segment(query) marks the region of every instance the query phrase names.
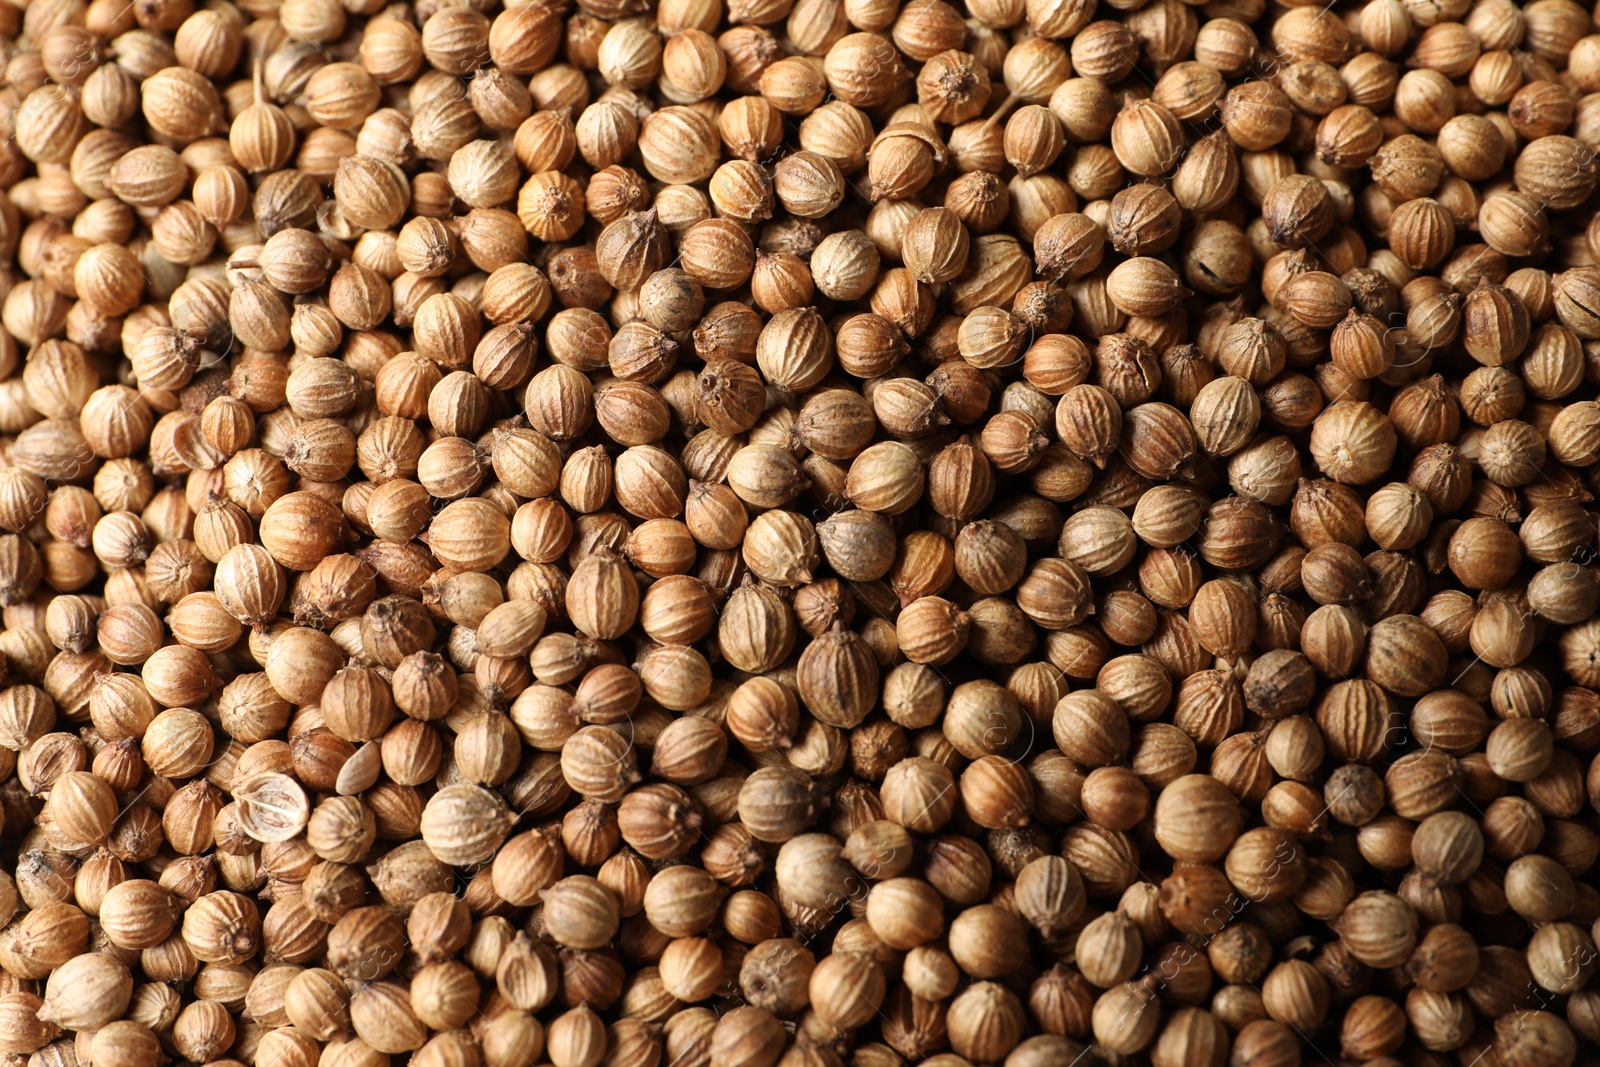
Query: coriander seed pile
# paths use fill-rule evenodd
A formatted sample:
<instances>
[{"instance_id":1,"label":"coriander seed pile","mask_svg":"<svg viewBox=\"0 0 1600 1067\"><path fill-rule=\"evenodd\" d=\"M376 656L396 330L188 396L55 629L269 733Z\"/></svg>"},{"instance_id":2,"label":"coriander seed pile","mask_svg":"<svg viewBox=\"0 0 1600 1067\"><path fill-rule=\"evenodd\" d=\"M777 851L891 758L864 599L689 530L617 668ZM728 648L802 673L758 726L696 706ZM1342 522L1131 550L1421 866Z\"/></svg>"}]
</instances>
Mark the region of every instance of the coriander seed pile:
<instances>
[{"instance_id":1,"label":"coriander seed pile","mask_svg":"<svg viewBox=\"0 0 1600 1067\"><path fill-rule=\"evenodd\" d=\"M1600 1051L1600 16L1569 0L1206 0L0 0L0 1067L1593 1067Z\"/></svg>"}]
</instances>

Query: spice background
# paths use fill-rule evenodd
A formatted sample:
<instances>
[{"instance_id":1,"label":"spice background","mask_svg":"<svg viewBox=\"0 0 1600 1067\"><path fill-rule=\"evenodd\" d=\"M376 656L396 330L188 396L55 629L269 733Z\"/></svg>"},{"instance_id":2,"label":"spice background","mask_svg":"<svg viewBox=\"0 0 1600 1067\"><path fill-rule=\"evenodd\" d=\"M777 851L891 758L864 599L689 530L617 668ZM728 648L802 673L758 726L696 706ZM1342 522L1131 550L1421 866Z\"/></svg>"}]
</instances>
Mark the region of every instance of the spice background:
<instances>
[{"instance_id":1,"label":"spice background","mask_svg":"<svg viewBox=\"0 0 1600 1067\"><path fill-rule=\"evenodd\" d=\"M1600 1059L1600 13L1568 0L1339 0L1331 5L1208 0L0 0L0 1067L1571 1067Z\"/></svg>"}]
</instances>

